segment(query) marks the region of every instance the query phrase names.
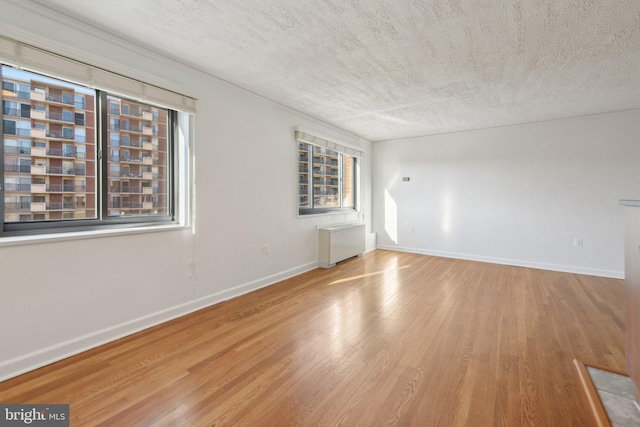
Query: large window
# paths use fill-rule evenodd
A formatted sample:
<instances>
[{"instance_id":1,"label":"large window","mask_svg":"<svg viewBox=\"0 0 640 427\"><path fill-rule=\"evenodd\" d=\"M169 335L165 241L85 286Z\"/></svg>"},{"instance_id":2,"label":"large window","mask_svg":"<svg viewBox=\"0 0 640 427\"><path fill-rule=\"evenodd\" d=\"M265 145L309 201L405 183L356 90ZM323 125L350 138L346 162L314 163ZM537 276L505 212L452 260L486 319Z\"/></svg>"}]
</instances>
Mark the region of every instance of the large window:
<instances>
[{"instance_id":1,"label":"large window","mask_svg":"<svg viewBox=\"0 0 640 427\"><path fill-rule=\"evenodd\" d=\"M42 75L2 65L0 69L2 84L2 124L3 144L0 148L0 181L3 185L0 190L0 235L27 234L121 225L125 226L174 222L178 197L175 191L178 119L177 111Z\"/></svg>"},{"instance_id":2,"label":"large window","mask_svg":"<svg viewBox=\"0 0 640 427\"><path fill-rule=\"evenodd\" d=\"M298 209L300 215L317 214L338 211L354 211L357 207L357 192L358 172L357 157L342 147L334 144L334 149L327 148L328 142L318 138L312 138L317 144L306 141L305 134L298 132Z\"/></svg>"}]
</instances>

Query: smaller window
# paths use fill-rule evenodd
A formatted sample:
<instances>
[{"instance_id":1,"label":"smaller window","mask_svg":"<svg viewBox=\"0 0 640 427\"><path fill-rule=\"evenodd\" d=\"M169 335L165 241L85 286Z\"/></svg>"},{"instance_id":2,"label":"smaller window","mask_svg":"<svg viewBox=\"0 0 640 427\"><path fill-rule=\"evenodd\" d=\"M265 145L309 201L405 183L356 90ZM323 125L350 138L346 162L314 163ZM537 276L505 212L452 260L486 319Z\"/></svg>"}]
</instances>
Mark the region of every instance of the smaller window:
<instances>
[{"instance_id":1,"label":"smaller window","mask_svg":"<svg viewBox=\"0 0 640 427\"><path fill-rule=\"evenodd\" d=\"M357 159L351 155L303 142L298 143L298 207L300 215L314 214L334 211L355 210L356 206Z\"/></svg>"}]
</instances>

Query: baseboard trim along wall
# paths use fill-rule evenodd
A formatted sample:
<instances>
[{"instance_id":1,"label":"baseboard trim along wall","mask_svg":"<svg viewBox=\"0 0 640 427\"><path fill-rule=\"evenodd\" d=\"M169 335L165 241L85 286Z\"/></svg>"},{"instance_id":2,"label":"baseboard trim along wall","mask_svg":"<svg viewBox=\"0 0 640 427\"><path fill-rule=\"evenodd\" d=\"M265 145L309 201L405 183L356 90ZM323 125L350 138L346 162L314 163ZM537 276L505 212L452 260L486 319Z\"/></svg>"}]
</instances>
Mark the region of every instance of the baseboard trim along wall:
<instances>
[{"instance_id":1,"label":"baseboard trim along wall","mask_svg":"<svg viewBox=\"0 0 640 427\"><path fill-rule=\"evenodd\" d=\"M228 289L181 304L85 335L14 358L0 362L0 382L64 359L102 345L208 307L276 283L319 267L317 261L315 261Z\"/></svg>"},{"instance_id":2,"label":"baseboard trim along wall","mask_svg":"<svg viewBox=\"0 0 640 427\"><path fill-rule=\"evenodd\" d=\"M514 266L540 269L545 270L572 273L611 278L620 279L624 279L624 271L616 271L596 269L573 266L567 266L555 264L532 262L523 260L519 260L481 256L476 255L442 251L430 250L417 248L383 245L377 245L378 249L404 252L456 259L485 262L489 263Z\"/></svg>"}]
</instances>

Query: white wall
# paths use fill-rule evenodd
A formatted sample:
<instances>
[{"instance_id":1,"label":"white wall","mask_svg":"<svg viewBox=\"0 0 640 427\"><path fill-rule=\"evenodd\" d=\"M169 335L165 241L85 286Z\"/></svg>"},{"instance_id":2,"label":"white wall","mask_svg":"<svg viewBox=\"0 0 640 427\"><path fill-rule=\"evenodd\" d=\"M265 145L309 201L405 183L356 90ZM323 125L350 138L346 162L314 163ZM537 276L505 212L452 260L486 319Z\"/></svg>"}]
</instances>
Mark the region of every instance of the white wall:
<instances>
[{"instance_id":1,"label":"white wall","mask_svg":"<svg viewBox=\"0 0 640 427\"><path fill-rule=\"evenodd\" d=\"M624 198L640 198L640 110L595 116L375 143L373 171L374 229L378 238L378 247L451 257L623 278L623 211L617 200ZM574 238L583 238L583 247L574 247ZM411 177L407 183L400 180L405 176Z\"/></svg>"},{"instance_id":2,"label":"white wall","mask_svg":"<svg viewBox=\"0 0 640 427\"><path fill-rule=\"evenodd\" d=\"M47 11L32 3L0 0L0 34L35 45L198 98L195 136L197 205L195 235L191 229L13 246L0 246L0 380L187 312L269 284L317 266L316 226L371 218L371 144L317 121L163 57ZM361 216L353 214L297 218L297 146L293 136L296 125L360 148L366 153L362 163L363 209ZM191 262L197 266L196 281L189 278ZM262 245L270 244L270 255L262 255Z\"/></svg>"}]
</instances>

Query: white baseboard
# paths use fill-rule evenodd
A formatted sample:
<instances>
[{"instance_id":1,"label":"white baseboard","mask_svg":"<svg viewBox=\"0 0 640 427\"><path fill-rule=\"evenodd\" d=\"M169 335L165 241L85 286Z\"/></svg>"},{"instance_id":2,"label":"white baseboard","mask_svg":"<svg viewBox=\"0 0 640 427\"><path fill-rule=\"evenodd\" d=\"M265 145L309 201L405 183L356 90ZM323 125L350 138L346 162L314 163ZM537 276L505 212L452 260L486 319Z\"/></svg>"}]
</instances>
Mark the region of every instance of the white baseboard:
<instances>
[{"instance_id":1,"label":"white baseboard","mask_svg":"<svg viewBox=\"0 0 640 427\"><path fill-rule=\"evenodd\" d=\"M441 251L418 248L405 247L385 245L377 245L378 249L412 253L441 257L484 262L497 264L533 268L554 271L588 275L619 279L624 279L624 272L589 268L574 266L568 266L555 264L535 262L528 261L484 256L469 254Z\"/></svg>"},{"instance_id":2,"label":"white baseboard","mask_svg":"<svg viewBox=\"0 0 640 427\"><path fill-rule=\"evenodd\" d=\"M81 336L11 359L0 361L0 382L61 360L99 346L202 309L270 285L319 267L317 262L312 262L219 292L212 294L116 325Z\"/></svg>"}]
</instances>

